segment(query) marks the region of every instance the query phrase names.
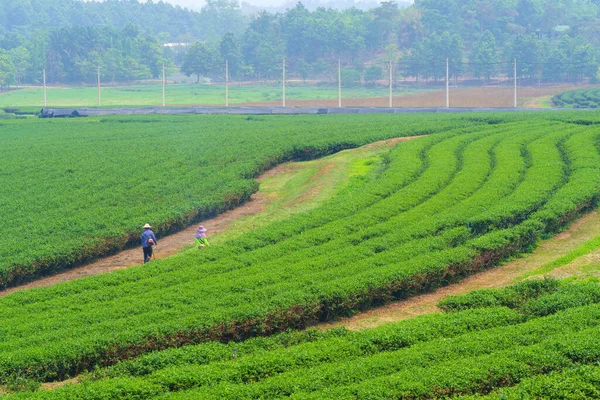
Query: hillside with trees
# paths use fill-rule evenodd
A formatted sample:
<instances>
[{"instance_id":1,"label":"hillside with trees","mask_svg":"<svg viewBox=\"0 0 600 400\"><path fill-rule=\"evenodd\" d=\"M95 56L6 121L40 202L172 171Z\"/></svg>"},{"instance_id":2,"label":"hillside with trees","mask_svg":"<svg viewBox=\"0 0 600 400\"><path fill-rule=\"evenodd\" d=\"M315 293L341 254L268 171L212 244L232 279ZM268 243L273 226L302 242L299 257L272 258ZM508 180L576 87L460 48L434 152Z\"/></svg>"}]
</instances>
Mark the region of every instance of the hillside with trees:
<instances>
[{"instance_id":1,"label":"hillside with trees","mask_svg":"<svg viewBox=\"0 0 600 400\"><path fill-rule=\"evenodd\" d=\"M448 58L453 79L464 76L485 81L499 75L511 74L514 59L518 60L518 75L522 78L547 82L597 81L600 62L600 0L416 0L412 6L404 7L390 0L368 10L305 7L301 2L283 12L262 11L245 16L236 0L211 0L198 12L160 2L129 0L110 0L102 2L35 0L15 0L0 2L0 86L39 82L45 67L49 82L75 84L92 82L99 66L108 81L121 82L160 77L162 63L197 79L224 77L224 60L229 62L232 79L275 79L281 72L281 62L285 57L290 73L300 78L333 76L332 72L340 59L350 80L372 82L383 77L388 62L395 62L398 75L427 80L438 80L445 77L445 63ZM185 46L164 46L169 43L185 43Z\"/></svg>"}]
</instances>

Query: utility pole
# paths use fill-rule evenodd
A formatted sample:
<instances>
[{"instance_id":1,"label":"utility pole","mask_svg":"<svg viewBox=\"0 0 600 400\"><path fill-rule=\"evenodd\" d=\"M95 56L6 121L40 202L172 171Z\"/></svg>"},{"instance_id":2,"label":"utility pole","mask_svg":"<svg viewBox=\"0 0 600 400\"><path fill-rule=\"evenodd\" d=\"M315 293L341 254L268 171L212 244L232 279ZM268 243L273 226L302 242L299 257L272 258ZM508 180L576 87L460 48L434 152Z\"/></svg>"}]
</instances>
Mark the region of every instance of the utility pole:
<instances>
[{"instance_id":1,"label":"utility pole","mask_svg":"<svg viewBox=\"0 0 600 400\"><path fill-rule=\"evenodd\" d=\"M342 100L341 81L341 60L339 57L338 62L338 107L342 108Z\"/></svg>"},{"instance_id":2,"label":"utility pole","mask_svg":"<svg viewBox=\"0 0 600 400\"><path fill-rule=\"evenodd\" d=\"M514 64L514 108L517 108L517 62L515 57Z\"/></svg>"},{"instance_id":3,"label":"utility pole","mask_svg":"<svg viewBox=\"0 0 600 400\"><path fill-rule=\"evenodd\" d=\"M285 107L286 107L286 61L284 57L283 61L283 65L282 82L282 106Z\"/></svg>"},{"instance_id":4,"label":"utility pole","mask_svg":"<svg viewBox=\"0 0 600 400\"><path fill-rule=\"evenodd\" d=\"M225 106L228 107L229 103L228 96L229 98L229 79L228 64L228 60L226 60L225 65L225 78L226 82L225 93Z\"/></svg>"},{"instance_id":5,"label":"utility pole","mask_svg":"<svg viewBox=\"0 0 600 400\"><path fill-rule=\"evenodd\" d=\"M98 65L97 70L97 80L98 90L97 88L98 93L97 97L98 97L97 101L97 105L100 106L101 106L101 101L100 84L100 68Z\"/></svg>"},{"instance_id":6,"label":"utility pole","mask_svg":"<svg viewBox=\"0 0 600 400\"><path fill-rule=\"evenodd\" d=\"M446 68L446 108L449 108L449 60L447 57Z\"/></svg>"},{"instance_id":7,"label":"utility pole","mask_svg":"<svg viewBox=\"0 0 600 400\"><path fill-rule=\"evenodd\" d=\"M392 60L390 60L389 63L389 107L392 108L393 106L393 71L392 73L393 65Z\"/></svg>"},{"instance_id":8,"label":"utility pole","mask_svg":"<svg viewBox=\"0 0 600 400\"><path fill-rule=\"evenodd\" d=\"M44 67L43 72L43 97L44 107L48 106L47 105L46 87L46 70Z\"/></svg>"},{"instance_id":9,"label":"utility pole","mask_svg":"<svg viewBox=\"0 0 600 400\"><path fill-rule=\"evenodd\" d=\"M165 85L166 81L165 72L165 67L163 62L162 67L162 105L164 108L165 104Z\"/></svg>"}]
</instances>

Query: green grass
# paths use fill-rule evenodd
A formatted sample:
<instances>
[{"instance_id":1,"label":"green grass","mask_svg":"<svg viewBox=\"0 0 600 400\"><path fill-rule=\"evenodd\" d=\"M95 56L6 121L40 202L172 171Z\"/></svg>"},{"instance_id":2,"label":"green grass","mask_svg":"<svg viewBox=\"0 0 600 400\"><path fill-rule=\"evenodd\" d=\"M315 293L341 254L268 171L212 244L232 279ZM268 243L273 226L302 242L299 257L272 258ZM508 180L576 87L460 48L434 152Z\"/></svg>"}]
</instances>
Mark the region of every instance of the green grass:
<instances>
[{"instance_id":1,"label":"green grass","mask_svg":"<svg viewBox=\"0 0 600 400\"><path fill-rule=\"evenodd\" d=\"M547 98L542 98L540 102L543 107L541 108L545 108L548 109L553 107L553 105L551 103L551 98L549 97Z\"/></svg>"},{"instance_id":2,"label":"green grass","mask_svg":"<svg viewBox=\"0 0 600 400\"><path fill-rule=\"evenodd\" d=\"M565 255L558 258L527 274L520 277L520 279L525 279L531 276L538 275L544 275L559 267L565 266L574 260L598 250L600 246L600 237L596 237L580 245Z\"/></svg>"},{"instance_id":3,"label":"green grass","mask_svg":"<svg viewBox=\"0 0 600 400\"><path fill-rule=\"evenodd\" d=\"M162 87L158 85L133 85L120 87L101 87L101 106L105 107L116 106L158 106L162 104ZM184 85L178 84L166 86L165 100L167 105L225 105L225 86L221 84L200 84ZM47 87L47 106L52 107L85 106L95 108L97 104L97 87ZM231 84L229 91L229 104L237 104L263 102L282 102L282 88L280 84L248 85L241 85ZM288 85L286 89L286 100L334 100L338 97L337 85L318 86L298 83ZM39 87L29 87L0 94L0 107L43 106L43 89ZM371 88L359 87L343 88L343 99L386 97L390 94L386 87ZM403 89L398 89L395 95L416 92L417 90L407 91Z\"/></svg>"},{"instance_id":4,"label":"green grass","mask_svg":"<svg viewBox=\"0 0 600 400\"><path fill-rule=\"evenodd\" d=\"M235 221L228 230L217 234L211 239L211 243L218 244L235 238L245 233L299 213L306 213L329 200L347 187L353 179L364 177L382 167L383 157L391 149L387 146L363 147L356 149L342 151L333 155L315 160L289 164L289 169L282 173L267 177L260 182L259 194L265 198L268 203L268 208L258 214Z\"/></svg>"}]
</instances>

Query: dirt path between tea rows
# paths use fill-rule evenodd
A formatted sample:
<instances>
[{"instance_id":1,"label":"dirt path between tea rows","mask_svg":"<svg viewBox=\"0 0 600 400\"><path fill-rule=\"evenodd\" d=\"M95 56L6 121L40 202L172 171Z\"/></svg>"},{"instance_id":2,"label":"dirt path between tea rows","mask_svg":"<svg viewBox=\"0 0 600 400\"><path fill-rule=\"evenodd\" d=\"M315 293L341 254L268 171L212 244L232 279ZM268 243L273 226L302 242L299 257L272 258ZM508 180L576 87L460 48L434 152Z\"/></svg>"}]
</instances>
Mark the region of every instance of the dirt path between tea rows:
<instances>
[{"instance_id":1,"label":"dirt path between tea rows","mask_svg":"<svg viewBox=\"0 0 600 400\"><path fill-rule=\"evenodd\" d=\"M21 290L44 286L50 286L62 282L105 273L134 266L143 264L143 258L141 246L123 251L116 254L98 260L89 264L69 270L0 292L0 297ZM248 216L257 214L264 210L267 203L265 197L262 193L258 192L252 195L249 201L235 208L208 220L203 221L202 224L210 228L209 236L225 230L230 226L232 222ZM160 238L154 254L155 258L164 258L175 254L186 246L193 244L197 223L173 235ZM285 173L288 164L282 164L270 170L258 178L259 181L269 176Z\"/></svg>"},{"instance_id":2,"label":"dirt path between tea rows","mask_svg":"<svg viewBox=\"0 0 600 400\"><path fill-rule=\"evenodd\" d=\"M553 238L542 241L532 253L521 258L517 258L495 268L481 272L466 278L457 283L440 288L433 292L420 295L366 311L352 317L333 322L320 325L319 327L325 329L338 326L343 326L352 330L359 330L371 328L384 324L440 311L437 307L437 303L448 296L462 294L481 289L503 287L529 277L536 277L549 276L559 279L577 275L577 271L565 272L565 268L558 268L552 271L540 274L535 271L564 255L583 243L600 235L600 213L592 211L574 222L569 228ZM596 258L595 265L600 264L600 250L575 260L569 265L576 264L582 258ZM586 276L598 276L597 271Z\"/></svg>"},{"instance_id":3,"label":"dirt path between tea rows","mask_svg":"<svg viewBox=\"0 0 600 400\"><path fill-rule=\"evenodd\" d=\"M49 286L63 282L140 265L144 262L141 247L125 250L97 261L25 284L8 289L0 292L0 297L22 290L38 287ZM265 211L271 202L269 196L260 191L251 196L250 200L239 206L215 217L201 222L209 229L209 237L229 229L236 221ZM188 246L193 244L193 238L198 224L194 224L177 233L161 238L155 252L155 258L163 258L171 256ZM284 175L298 167L299 163L286 163L277 166L261 175L257 180L260 182L275 175ZM380 147L390 147L402 141L410 140L420 136L414 137L401 137L380 141L365 145L365 149ZM324 189L317 187L308 192L304 193L294 201L299 202L310 202L316 194L315 191ZM324 168L317 174L327 174L330 169Z\"/></svg>"}]
</instances>

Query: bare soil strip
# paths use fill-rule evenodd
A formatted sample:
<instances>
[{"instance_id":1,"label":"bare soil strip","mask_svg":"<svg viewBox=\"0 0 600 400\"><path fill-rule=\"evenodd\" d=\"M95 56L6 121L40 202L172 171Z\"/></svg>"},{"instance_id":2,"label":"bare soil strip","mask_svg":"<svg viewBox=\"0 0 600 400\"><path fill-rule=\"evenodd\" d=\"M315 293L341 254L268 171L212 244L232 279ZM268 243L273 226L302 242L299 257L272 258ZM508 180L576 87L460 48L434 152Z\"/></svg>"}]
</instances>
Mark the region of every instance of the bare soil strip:
<instances>
[{"instance_id":1,"label":"bare soil strip","mask_svg":"<svg viewBox=\"0 0 600 400\"><path fill-rule=\"evenodd\" d=\"M485 86L481 87L450 87L450 107L513 107L514 97L514 89L510 86ZM393 96L393 107L445 107L446 101L446 94L444 89ZM562 85L550 87L524 87L519 89L517 93L519 106L530 108L545 108L540 105L543 98L547 98L559 93L579 88L572 85ZM389 107L389 97L380 97L378 98L343 98L343 107ZM320 100L299 100L287 99L286 104L290 107L306 107L310 106L327 107L336 107L338 99ZM256 102L242 104L246 106L275 106L280 103L272 102ZM533 101L539 98L541 100Z\"/></svg>"}]
</instances>

